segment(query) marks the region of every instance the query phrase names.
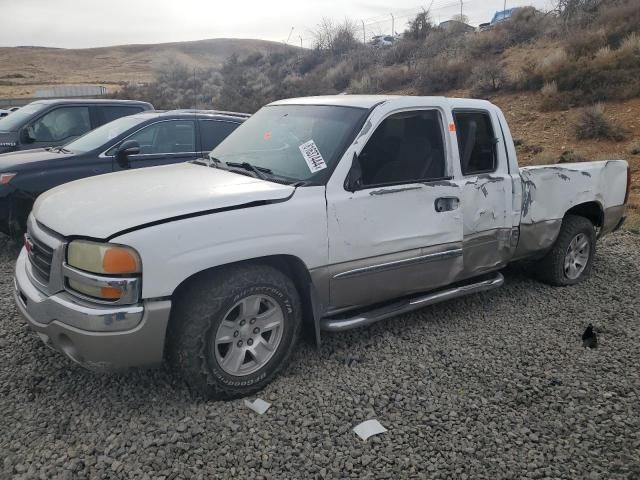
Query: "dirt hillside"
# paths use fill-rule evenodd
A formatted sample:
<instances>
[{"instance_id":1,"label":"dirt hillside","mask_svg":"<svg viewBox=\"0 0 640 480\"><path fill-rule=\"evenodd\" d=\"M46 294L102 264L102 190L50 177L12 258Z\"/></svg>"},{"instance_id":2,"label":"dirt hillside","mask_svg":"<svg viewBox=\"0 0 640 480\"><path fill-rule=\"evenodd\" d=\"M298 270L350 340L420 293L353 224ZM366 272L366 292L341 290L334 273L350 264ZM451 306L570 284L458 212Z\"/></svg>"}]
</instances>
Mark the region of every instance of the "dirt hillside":
<instances>
[{"instance_id":1,"label":"dirt hillside","mask_svg":"<svg viewBox=\"0 0 640 480\"><path fill-rule=\"evenodd\" d=\"M234 53L242 57L255 52L265 53L284 48L280 43L249 39L211 39L191 42L182 42L146 45L130 45L85 49L64 49L37 47L0 47L0 98L13 98L28 96L38 89L48 85L63 84L86 84L115 85L121 82L147 82L153 79L154 68L170 59L194 67L213 67L220 66L226 57Z\"/></svg>"}]
</instances>

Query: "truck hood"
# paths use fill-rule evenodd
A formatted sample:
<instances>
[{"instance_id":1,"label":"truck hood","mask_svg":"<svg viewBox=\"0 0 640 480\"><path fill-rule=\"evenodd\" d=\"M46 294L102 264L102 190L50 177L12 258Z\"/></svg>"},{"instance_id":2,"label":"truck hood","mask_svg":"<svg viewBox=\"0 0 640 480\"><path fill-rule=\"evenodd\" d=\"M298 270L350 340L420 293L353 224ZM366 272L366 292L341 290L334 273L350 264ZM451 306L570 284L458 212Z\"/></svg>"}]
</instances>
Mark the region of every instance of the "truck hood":
<instances>
[{"instance_id":1,"label":"truck hood","mask_svg":"<svg viewBox=\"0 0 640 480\"><path fill-rule=\"evenodd\" d=\"M152 223L182 218L194 214L213 213L218 209L253 206L254 202L287 200L295 190L292 186L278 184L239 174L195 164L186 163L114 173L88 178L61 185L40 196L34 205L33 214L40 223L64 236L78 236L105 239L123 231Z\"/></svg>"},{"instance_id":2,"label":"truck hood","mask_svg":"<svg viewBox=\"0 0 640 480\"><path fill-rule=\"evenodd\" d=\"M16 148L18 140L18 132L10 132L0 131L0 154L13 151Z\"/></svg>"},{"instance_id":3,"label":"truck hood","mask_svg":"<svg viewBox=\"0 0 640 480\"><path fill-rule=\"evenodd\" d=\"M21 150L4 154L0 154L0 172L11 172L13 167L17 167L26 166L30 164L50 160L73 157L72 155L52 151L44 149L32 149L30 150ZM4 147L0 146L0 152L2 152Z\"/></svg>"}]
</instances>

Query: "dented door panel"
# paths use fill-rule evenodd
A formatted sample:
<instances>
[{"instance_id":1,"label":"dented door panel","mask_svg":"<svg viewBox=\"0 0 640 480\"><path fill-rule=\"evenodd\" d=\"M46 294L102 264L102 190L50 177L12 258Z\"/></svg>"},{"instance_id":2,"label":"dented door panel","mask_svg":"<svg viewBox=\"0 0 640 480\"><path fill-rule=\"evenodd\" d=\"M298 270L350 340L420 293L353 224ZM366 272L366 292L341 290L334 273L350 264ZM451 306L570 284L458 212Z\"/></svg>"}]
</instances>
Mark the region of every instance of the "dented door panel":
<instances>
[{"instance_id":1,"label":"dented door panel","mask_svg":"<svg viewBox=\"0 0 640 480\"><path fill-rule=\"evenodd\" d=\"M436 212L436 199L443 197L459 197L459 187L453 182L438 182L434 185L426 184L415 184L399 187L377 188L333 196L328 206L329 246L331 285L331 308L366 305L414 292L422 291L449 283L462 271L462 227L460 207L450 211Z\"/></svg>"}]
</instances>

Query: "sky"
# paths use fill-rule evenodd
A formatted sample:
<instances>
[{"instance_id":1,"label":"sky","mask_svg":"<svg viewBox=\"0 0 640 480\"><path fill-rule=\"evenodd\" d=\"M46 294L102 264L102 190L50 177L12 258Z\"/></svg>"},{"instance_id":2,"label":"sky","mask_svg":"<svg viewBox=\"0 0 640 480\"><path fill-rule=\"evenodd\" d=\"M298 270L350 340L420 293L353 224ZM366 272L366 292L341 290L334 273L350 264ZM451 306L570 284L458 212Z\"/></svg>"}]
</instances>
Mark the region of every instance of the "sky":
<instances>
[{"instance_id":1,"label":"sky","mask_svg":"<svg viewBox=\"0 0 640 480\"><path fill-rule=\"evenodd\" d=\"M366 36L391 33L392 22L391 15L395 16L395 31L402 32L408 20L423 8L430 9L432 18L436 22L443 21L460 12L460 0L418 0L327 0L321 1L303 0L44 0L0 0L0 46L42 46L68 48L82 48L139 43L159 43L218 38L255 38L289 43L309 47L312 41L312 32L325 16L338 23L348 17L361 28L364 20ZM502 10L505 0L462 0L462 10L474 26L490 20L496 10ZM554 0L506 0L507 8L529 5L542 9L550 9Z\"/></svg>"}]
</instances>

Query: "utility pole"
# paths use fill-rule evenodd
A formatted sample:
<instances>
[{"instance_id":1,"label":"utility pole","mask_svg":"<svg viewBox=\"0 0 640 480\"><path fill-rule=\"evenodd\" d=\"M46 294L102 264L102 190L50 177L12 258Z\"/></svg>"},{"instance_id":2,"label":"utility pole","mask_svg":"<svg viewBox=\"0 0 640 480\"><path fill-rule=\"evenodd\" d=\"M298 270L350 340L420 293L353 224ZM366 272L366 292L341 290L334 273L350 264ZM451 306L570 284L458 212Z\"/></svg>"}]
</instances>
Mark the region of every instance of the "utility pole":
<instances>
[{"instance_id":1,"label":"utility pole","mask_svg":"<svg viewBox=\"0 0 640 480\"><path fill-rule=\"evenodd\" d=\"M295 28L296 27L292 27L290 31L289 35L284 43L287 44L288 44Z\"/></svg>"},{"instance_id":2,"label":"utility pole","mask_svg":"<svg viewBox=\"0 0 640 480\"><path fill-rule=\"evenodd\" d=\"M503 12L506 12L507 0L504 0L504 5Z\"/></svg>"},{"instance_id":3,"label":"utility pole","mask_svg":"<svg viewBox=\"0 0 640 480\"><path fill-rule=\"evenodd\" d=\"M463 13L463 0L460 0L461 7L460 14L460 21L463 21L464 16Z\"/></svg>"},{"instance_id":4,"label":"utility pole","mask_svg":"<svg viewBox=\"0 0 640 480\"><path fill-rule=\"evenodd\" d=\"M366 29L365 25L364 20L361 20L363 29L363 44L366 44Z\"/></svg>"},{"instance_id":5,"label":"utility pole","mask_svg":"<svg viewBox=\"0 0 640 480\"><path fill-rule=\"evenodd\" d=\"M303 39L301 35L298 35L300 40L300 47L302 51L303 48Z\"/></svg>"},{"instance_id":6,"label":"utility pole","mask_svg":"<svg viewBox=\"0 0 640 480\"><path fill-rule=\"evenodd\" d=\"M393 13L391 13L392 25L391 33L393 37L395 34L395 21Z\"/></svg>"}]
</instances>

